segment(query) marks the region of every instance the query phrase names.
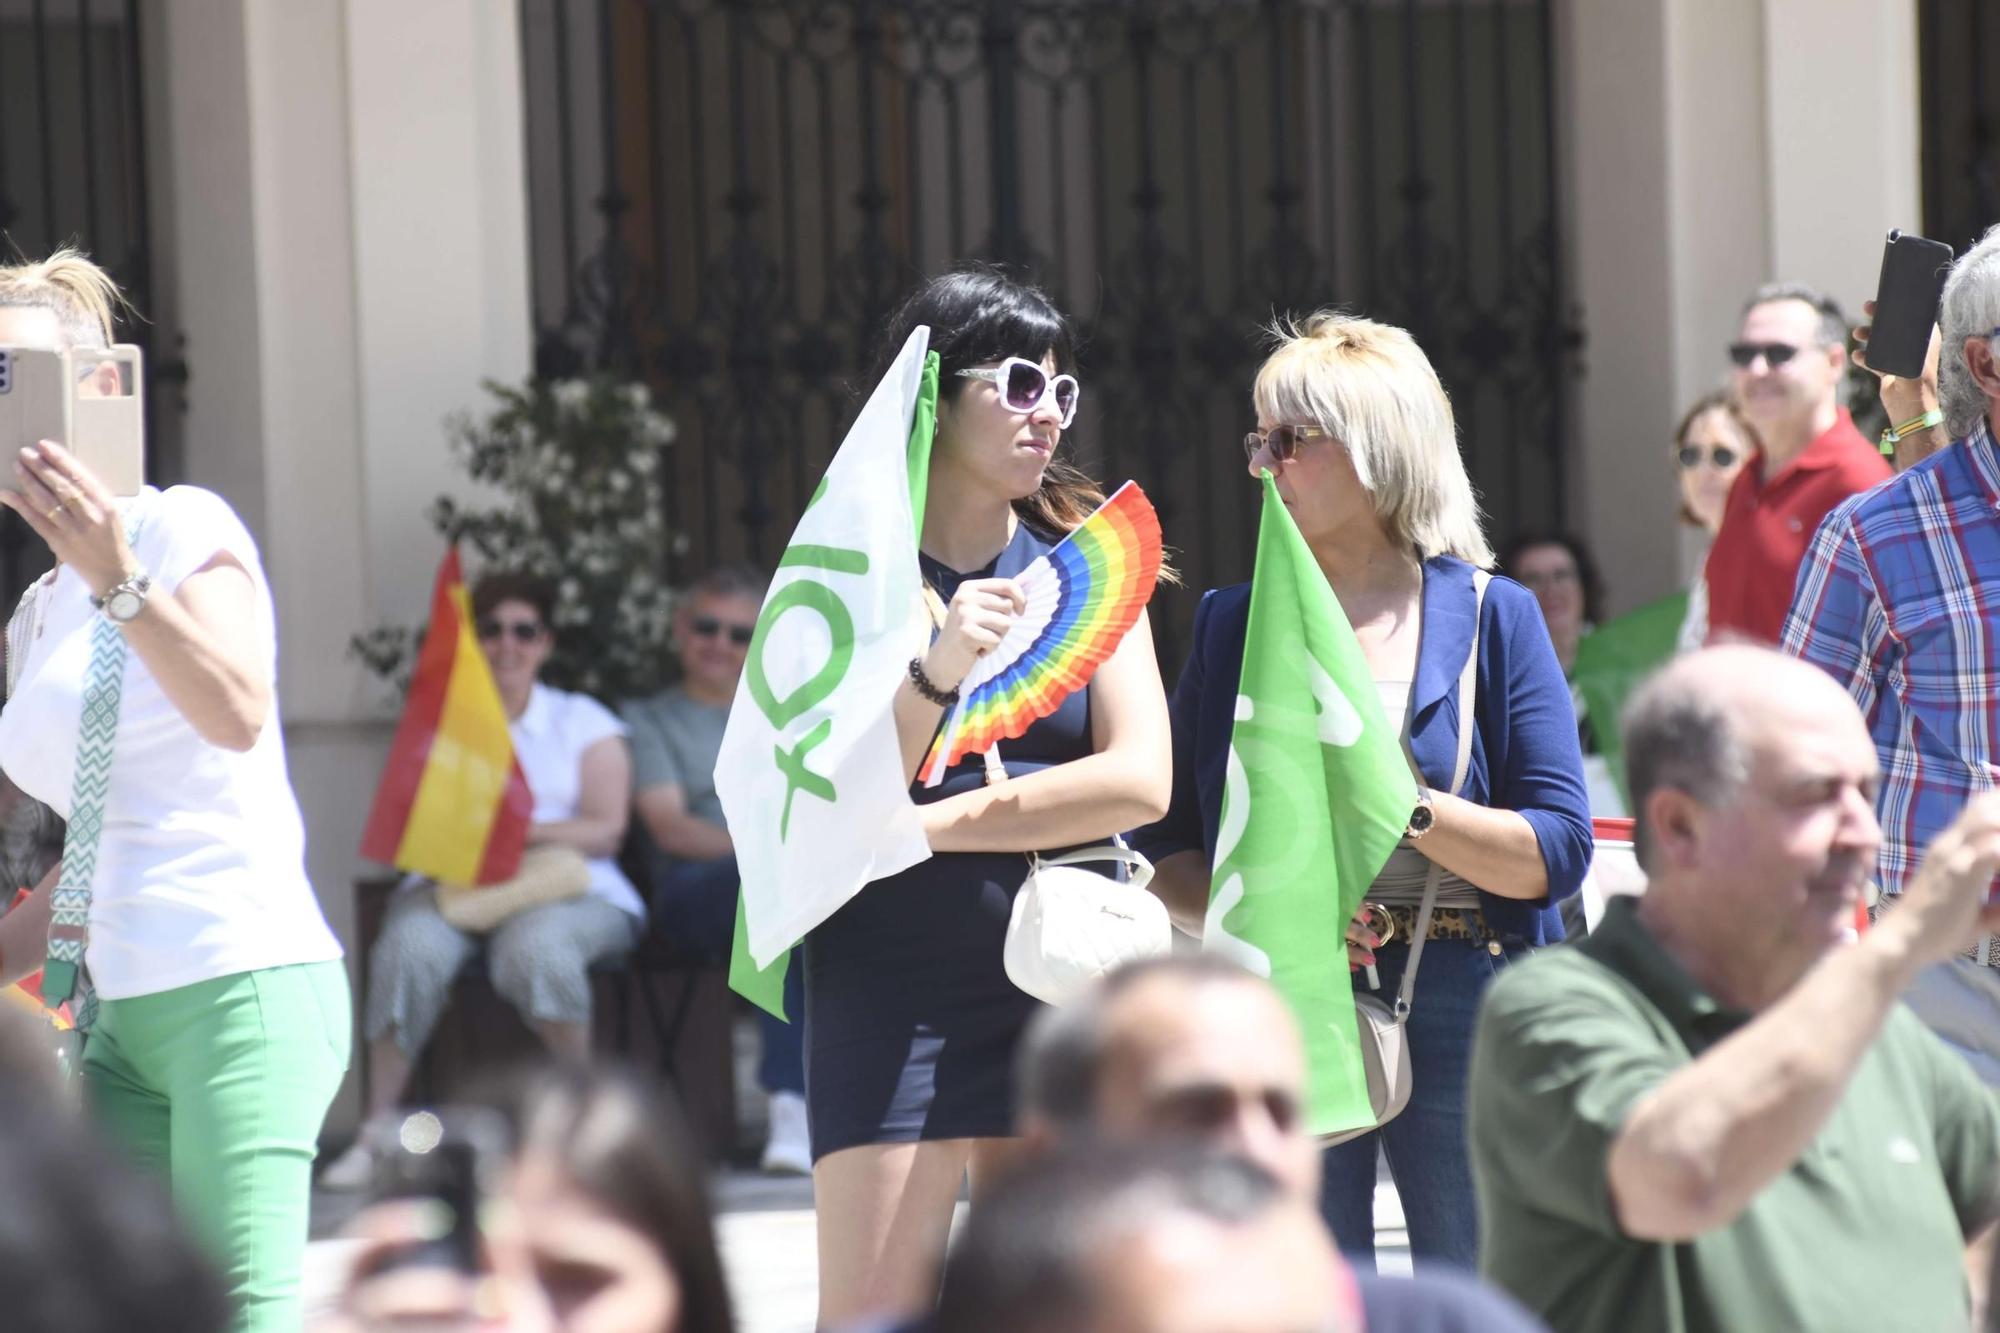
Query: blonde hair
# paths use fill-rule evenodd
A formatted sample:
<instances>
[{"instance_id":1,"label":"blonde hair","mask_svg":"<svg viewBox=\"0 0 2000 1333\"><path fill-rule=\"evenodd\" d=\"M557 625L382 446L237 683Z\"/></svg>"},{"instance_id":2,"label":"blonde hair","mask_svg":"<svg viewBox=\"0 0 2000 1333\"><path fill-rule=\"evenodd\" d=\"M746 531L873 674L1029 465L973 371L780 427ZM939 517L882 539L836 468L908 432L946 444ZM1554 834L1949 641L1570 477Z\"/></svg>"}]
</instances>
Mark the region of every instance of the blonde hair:
<instances>
[{"instance_id":1,"label":"blonde hair","mask_svg":"<svg viewBox=\"0 0 2000 1333\"><path fill-rule=\"evenodd\" d=\"M74 247L63 247L42 260L0 267L0 308L32 308L48 310L57 317L69 347L109 348L115 313L132 310L129 302L106 271Z\"/></svg>"},{"instance_id":2,"label":"blonde hair","mask_svg":"<svg viewBox=\"0 0 2000 1333\"><path fill-rule=\"evenodd\" d=\"M1450 401L1431 363L1407 330L1332 310L1320 310L1300 320L1285 318L1269 330L1277 346L1257 373L1252 399L1259 416L1272 421L1319 425L1345 449L1381 523L1392 538L1412 546L1423 560L1446 553L1479 567L1490 567L1495 557L1483 531L1479 505L1460 454Z\"/></svg>"}]
</instances>

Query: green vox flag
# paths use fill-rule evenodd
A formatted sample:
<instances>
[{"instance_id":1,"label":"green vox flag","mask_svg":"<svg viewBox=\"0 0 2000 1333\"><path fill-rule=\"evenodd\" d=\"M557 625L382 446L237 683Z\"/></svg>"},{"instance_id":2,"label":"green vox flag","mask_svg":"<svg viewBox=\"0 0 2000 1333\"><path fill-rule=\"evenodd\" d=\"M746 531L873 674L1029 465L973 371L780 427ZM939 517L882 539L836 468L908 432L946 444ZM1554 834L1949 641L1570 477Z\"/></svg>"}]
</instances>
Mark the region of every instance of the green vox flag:
<instances>
[{"instance_id":1,"label":"green vox flag","mask_svg":"<svg viewBox=\"0 0 2000 1333\"><path fill-rule=\"evenodd\" d=\"M1371 1118L1344 942L1345 927L1405 830L1417 787L1398 737L1385 720L1359 640L1266 472L1243 660L1203 947L1229 955L1270 980L1296 1013L1304 1038L1310 1073L1307 1130L1323 1134L1365 1125Z\"/></svg>"},{"instance_id":2,"label":"green vox flag","mask_svg":"<svg viewBox=\"0 0 2000 1333\"><path fill-rule=\"evenodd\" d=\"M1640 681L1674 655L1682 622L1686 615L1688 595L1684 592L1669 595L1596 627L1579 641L1570 677L1584 701L1598 753L1605 759L1621 793L1627 794L1619 722L1625 701Z\"/></svg>"},{"instance_id":3,"label":"green vox flag","mask_svg":"<svg viewBox=\"0 0 2000 1333\"><path fill-rule=\"evenodd\" d=\"M791 946L871 879L891 874L929 855L902 778L891 704L912 644L920 642L929 622L918 599L917 540L921 533L940 376L940 357L927 349L928 330L916 331L844 440L798 526L766 601L718 762L717 781L743 873L730 968L731 988L780 1018ZM750 673L789 661L797 690L760 700ZM828 659L819 620L839 624L854 648ZM907 484L907 510L890 497ZM783 629L773 627L788 609L796 613Z\"/></svg>"}]
</instances>

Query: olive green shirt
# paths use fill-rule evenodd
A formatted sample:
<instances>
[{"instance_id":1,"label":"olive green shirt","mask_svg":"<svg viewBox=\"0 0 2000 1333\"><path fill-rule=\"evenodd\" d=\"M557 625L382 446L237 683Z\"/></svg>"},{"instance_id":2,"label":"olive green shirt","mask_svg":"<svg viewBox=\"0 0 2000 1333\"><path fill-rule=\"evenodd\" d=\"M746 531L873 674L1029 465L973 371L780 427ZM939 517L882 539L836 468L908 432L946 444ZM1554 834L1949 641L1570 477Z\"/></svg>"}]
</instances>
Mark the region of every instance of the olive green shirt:
<instances>
[{"instance_id":1,"label":"olive green shirt","mask_svg":"<svg viewBox=\"0 0 2000 1333\"><path fill-rule=\"evenodd\" d=\"M1581 943L1548 951L1503 973L1488 992L1478 1024L1470 1076L1470 1136L1482 1220L1481 1272L1543 1316L1555 1333L1669 1333L1965 1329L1970 1318L1963 1246L1991 1218L2000 1152L2000 1104L1964 1064L1899 1003L1859 1065L1830 1120L1793 1166L1768 1184L1734 1222L1686 1243L1638 1240L1620 1231L1607 1184L1607 1153L1635 1102L1752 1018L1707 996L1640 922L1632 898L1615 898L1596 933Z\"/></svg>"}]
</instances>

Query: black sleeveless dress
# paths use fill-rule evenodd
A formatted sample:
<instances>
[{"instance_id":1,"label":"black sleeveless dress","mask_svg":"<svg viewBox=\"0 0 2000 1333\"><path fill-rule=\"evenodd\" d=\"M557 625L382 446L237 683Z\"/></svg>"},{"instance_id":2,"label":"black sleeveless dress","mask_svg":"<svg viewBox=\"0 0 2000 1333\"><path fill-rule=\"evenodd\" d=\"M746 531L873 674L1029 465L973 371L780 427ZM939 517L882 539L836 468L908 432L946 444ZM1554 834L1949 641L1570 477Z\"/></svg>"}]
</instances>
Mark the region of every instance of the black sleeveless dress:
<instances>
[{"instance_id":1,"label":"black sleeveless dress","mask_svg":"<svg viewBox=\"0 0 2000 1333\"><path fill-rule=\"evenodd\" d=\"M806 938L807 1094L813 1158L863 1144L1012 1135L1014 1131L1013 1068L1019 1036L1041 1005L1007 980L1002 947L1014 895L1025 878L1029 863L1023 853L940 853L891 878L872 882ZM1010 776L1016 777L1091 753L1088 690L1073 695L1021 737L998 748ZM964 579L1014 576L1054 544L1021 522L1007 548L985 569L961 574L920 556L923 573L947 602ZM924 804L983 786L984 764L976 754L953 766L937 788L911 787L913 800Z\"/></svg>"}]
</instances>

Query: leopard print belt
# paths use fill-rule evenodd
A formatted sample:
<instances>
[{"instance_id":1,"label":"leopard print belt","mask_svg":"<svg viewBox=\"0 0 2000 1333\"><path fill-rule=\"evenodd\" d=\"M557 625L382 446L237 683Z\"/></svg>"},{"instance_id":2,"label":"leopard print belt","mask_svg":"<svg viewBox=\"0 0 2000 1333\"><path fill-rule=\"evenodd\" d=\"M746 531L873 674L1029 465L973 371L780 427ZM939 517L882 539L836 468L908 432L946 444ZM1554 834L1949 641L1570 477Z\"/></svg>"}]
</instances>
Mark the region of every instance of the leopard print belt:
<instances>
[{"instance_id":1,"label":"leopard print belt","mask_svg":"<svg viewBox=\"0 0 2000 1333\"><path fill-rule=\"evenodd\" d=\"M1479 909L1453 908L1435 908L1431 917L1427 939L1458 939L1491 942L1499 939L1499 934L1488 925ZM1381 905L1395 925L1395 933L1391 941L1406 943L1415 936L1419 905Z\"/></svg>"}]
</instances>

